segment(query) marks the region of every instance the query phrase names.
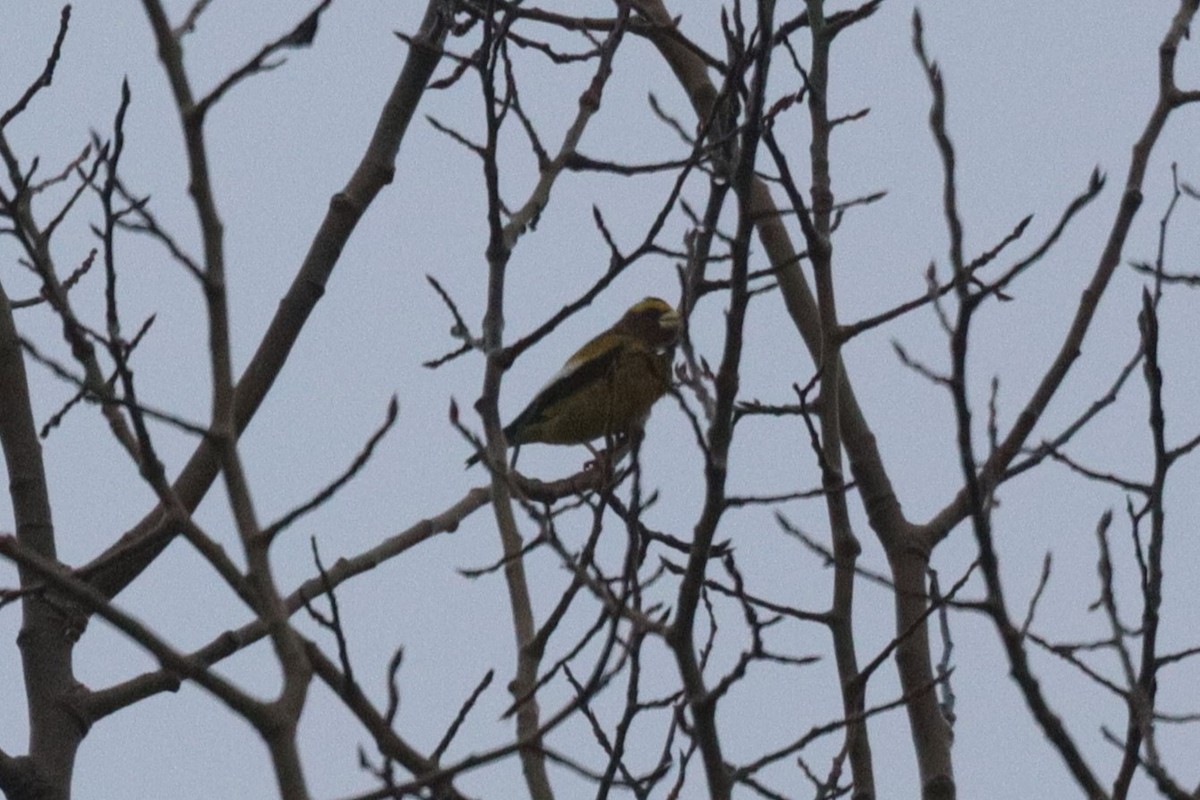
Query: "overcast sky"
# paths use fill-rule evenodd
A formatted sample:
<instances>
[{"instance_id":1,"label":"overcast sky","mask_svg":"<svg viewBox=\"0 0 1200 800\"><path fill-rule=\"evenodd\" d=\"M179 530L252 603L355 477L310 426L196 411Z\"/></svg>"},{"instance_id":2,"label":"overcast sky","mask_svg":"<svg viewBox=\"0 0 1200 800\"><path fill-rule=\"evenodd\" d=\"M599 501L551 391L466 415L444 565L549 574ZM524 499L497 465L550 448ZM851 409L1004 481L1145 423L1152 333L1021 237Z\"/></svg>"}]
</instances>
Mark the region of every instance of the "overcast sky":
<instances>
[{"instance_id":1,"label":"overcast sky","mask_svg":"<svg viewBox=\"0 0 1200 800\"><path fill-rule=\"evenodd\" d=\"M452 322L423 276L437 276L476 327L485 304L485 198L478 160L427 124L424 112L475 136L482 130L477 81L426 96L398 157L396 179L366 214L280 380L243 439L243 453L262 519L272 519L314 492L349 463L397 394L401 417L365 474L289 534L272 551L284 590L311 575L310 536L330 564L449 506L486 476L461 470L468 448L446 422L452 396L473 427L483 361L477 354L430 373L420 363L457 346L447 333ZM1157 49L1175 2L930 0L922 5L928 48L944 69L969 256L990 247L1030 212L1032 240L1042 237L1098 166L1110 183L1046 261L1013 289L1015 301L986 311L973 338L972 387L981 421L989 379L1000 376L999 421L1007 427L1055 351L1111 224L1131 150L1154 100ZM224 216L237 369L246 364L328 205L357 162L407 51L393 30L414 31L424 3L340 1L324 15L314 47L236 88L210 116L208 134L216 197ZM834 190L841 199L886 189L886 200L848 214L834 242L841 320L853 321L920 294L931 259L947 274L940 166L927 127L929 92L911 48L911 1L888 0L874 17L835 43L831 113L872 109L866 119L838 129L832 150ZM475 682L493 665L498 677L451 756L505 741L511 728L493 723L507 702L513 641L500 576L469 580L457 571L494 562L500 547L487 508L458 529L347 585L340 593L358 675L381 698L385 664L395 645L405 646L399 727L430 750ZM6 133L27 162L36 153L48 175L82 150L91 130L110 131L123 77L131 86L124 179L198 253L178 125L140 3L78 2L54 83ZM79 751L77 797L272 797L275 781L256 733L201 690L188 686L100 722ZM942 369L947 347L934 315L921 311L847 346L846 363L910 519L923 521L949 501L960 481L948 395L899 364L890 342ZM1056 559L1040 622L1044 633L1077 640L1105 635L1102 621L1086 609L1096 596L1094 525L1104 509L1123 510L1125 496L1049 468L1002 489L995 521L1013 613L1022 613L1048 550ZM981 618L955 614L956 771L961 797L1074 797L1079 793L1027 715L990 629ZM608 253L591 220L599 206L620 242L637 241L667 192L662 179L563 178L535 232L522 239L510 265L506 339L523 335L602 274ZM158 320L134 363L143 398L191 420L207 421L209 389L203 301L194 282L151 243L127 236L119 241L121 306L131 327L153 312ZM44 444L61 559L72 565L90 560L145 513L153 498L91 407L76 409ZM789 654L825 657L806 672L763 673L729 700L723 723L729 758L745 758L838 715L826 631L808 627L778 642ZM664 63L643 39L623 44L600 112L581 145L589 156L644 162L681 157L679 138L652 116L647 92L685 121L692 113ZM191 550L177 542L117 602L186 651L247 620L243 608ZM515 365L505 382L501 414L510 418L578 345L648 293L679 299L673 261L647 259ZM1101 393L1135 350L1142 278L1121 268L1073 372L1035 439L1056 432ZM215 1L186 45L193 86L207 88L301 18L303 3ZM731 514L720 536L734 540L744 573L785 601L816 610L828 603L830 575L819 561L780 535L768 508ZM687 539L699 508L702 462L683 414L666 402L656 409L643 454L647 484L663 491L647 521ZM358 767L355 747L368 741L321 687L314 688L303 728L307 775L314 798L342 797L374 786ZM746 424L732 456L731 491L787 492L818 484L802 425ZM752 304L742 397L783 403L812 370L776 296ZM1166 649L1195 642L1196 588L1183 585L1198 567L1196 467L1182 465L1170 493ZM41 68L58 26L58 7L43 0L0 0L0 107L7 107ZM1195 298L1175 289L1162 310L1171 435L1179 442L1200 428ZM1200 185L1197 110L1174 116L1151 163L1142 211L1125 259L1151 259L1176 160L1181 178ZM1099 764L1116 762L1098 726L1124 727L1118 702L1057 663L1041 657L1034 664L1080 745ZM1099 469L1137 474L1148 469L1144 390L1135 384L1072 451ZM548 69L540 56L518 52L524 102L556 144L592 68ZM141 649L96 620L77 649L77 676L99 689L156 666ZM0 611L0 747L24 753L27 725L15 639L20 615L15 604ZM915 796L915 769L904 714L892 713L872 724L882 798ZM863 658L893 636L892 604L885 590L864 584L856 614ZM1200 205L1182 205L1167 253L1175 271L1200 271ZM220 672L268 695L278 678L263 647L224 662ZM516 138L506 144L503 185L511 205L524 201L537 166ZM463 777L463 790L487 798L517 797L519 770L513 762ZM721 53L716 3L673 3L686 33ZM521 467L541 476L565 475L586 457L578 448L526 447ZM1163 732L1164 758L1187 784L1200 734L1186 727ZM64 271L87 255L92 206L61 234L55 256ZM974 558L974 542L964 527L939 548L933 565L952 580ZM529 563L539 613L555 601L566 576L545 554ZM0 239L0 280L12 298L37 292L8 238ZM72 390L31 363L37 421L46 421ZM709 299L692 328L711 363L719 361L722 305ZM67 358L56 321L43 309L20 314L22 333ZM231 551L237 539L219 486L196 516ZM157 426L158 449L173 476L195 446L191 436ZM72 296L85 316L103 324L103 282L93 273ZM1195 712L1194 676L1161 686L1167 708ZM827 537L822 503L809 501L783 510L808 531ZM855 508L865 567L886 572L883 552ZM1184 87L1200 87L1198 48L1185 41L1178 72ZM898 684L890 667L871 683L870 703L895 698ZM687 221L676 213L663 238L680 243ZM772 93L794 90L795 76L779 68ZM1120 583L1136 579L1123 537ZM13 529L11 506L0 502L0 532ZM674 665L662 656L660 687L674 681ZM790 148L807 148L802 128L790 127ZM0 585L15 585L15 569L1 563ZM831 743L814 746L812 764L832 755ZM563 532L582 539L586 518ZM594 746L579 724L580 749ZM189 4L170 3L175 21Z\"/></svg>"}]
</instances>

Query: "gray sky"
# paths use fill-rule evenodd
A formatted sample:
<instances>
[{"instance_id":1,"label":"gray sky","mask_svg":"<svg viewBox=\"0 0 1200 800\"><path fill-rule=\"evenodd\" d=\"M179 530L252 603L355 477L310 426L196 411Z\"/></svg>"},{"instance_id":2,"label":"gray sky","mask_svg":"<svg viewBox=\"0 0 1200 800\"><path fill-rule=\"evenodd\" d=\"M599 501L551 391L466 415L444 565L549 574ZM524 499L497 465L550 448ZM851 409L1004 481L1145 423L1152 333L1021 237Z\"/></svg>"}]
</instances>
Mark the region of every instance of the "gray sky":
<instances>
[{"instance_id":1,"label":"gray sky","mask_svg":"<svg viewBox=\"0 0 1200 800\"><path fill-rule=\"evenodd\" d=\"M398 394L401 418L365 474L283 538L272 553L285 590L312 574L308 537L316 536L326 563L360 551L453 503L485 476L460 468L469 450L446 423L451 396L473 427L483 359L469 356L431 374L419 364L451 348L450 319L423 278L436 275L476 326L484 306L484 197L478 160L417 117L399 155L396 179L366 214L278 384L242 441L260 517L269 521L304 499L347 465ZM1000 425L1009 425L1058 345L1115 211L1130 151L1153 102L1157 46L1176 4L1069 0L1053 3L932 0L922 5L928 48L944 69L969 257L992 246L1025 214L1035 214L1027 241L1038 241L1098 165L1110 182L1046 260L1014 287L1015 301L986 311L973 338L972 388L981 427L988 380L1000 375ZM350 176L407 49L391 32L415 29L423 3L342 1L323 16L315 47L236 88L211 116L208 134L217 199L225 219L237 367L245 365L334 194ZM838 129L833 146L834 190L841 199L886 189L886 200L848 214L835 242L841 320L849 322L920 294L930 259L947 274L940 167L927 127L929 93L910 45L912 3L893 0L834 45L833 113L872 108L867 119ZM384 666L395 645L405 646L399 728L428 750L489 666L498 674L451 756L505 741L511 727L493 722L506 704L513 640L499 576L467 581L456 569L491 563L500 549L487 508L459 528L345 586L340 592L358 676L381 699ZM109 131L124 76L132 88L124 177L192 251L199 251L175 118L145 18L138 3L78 3L54 83L7 133L26 159L37 152L47 175L81 150L91 129ZM256 733L200 690L188 686L100 722L79 751L77 797L271 797L275 781ZM849 344L844 357L908 515L922 521L947 502L960 481L948 396L898 363L891 341L938 369L947 365L946 344L933 314L923 310ZM1013 614L1022 614L1047 550L1056 556L1038 627L1049 636L1086 640L1104 635L1103 620L1086 608L1096 598L1094 524L1104 508L1123 509L1124 496L1051 467L1003 487L995 522ZM989 626L979 617L955 614L955 770L962 797L1078 797L1061 763L1029 719ZM506 339L519 337L589 285L604 270L607 250L590 219L595 203L621 242L637 242L667 191L663 180L567 175L510 262ZM152 312L159 318L134 363L143 397L193 421L207 419L209 396L203 305L195 283L149 241L121 239L121 305L132 326ZM44 445L61 557L73 565L89 560L144 514L152 497L91 407L75 410ZM786 627L772 644L791 655L820 654L823 662L800 673L760 670L721 707L729 758L748 758L838 714L825 629ZM623 45L600 112L580 148L591 156L642 162L680 157L679 139L652 117L646 92L689 121L686 99L647 42ZM243 608L190 549L177 542L117 602L186 651L247 620ZM501 412L511 417L577 345L647 293L678 299L673 262L646 260L514 366L504 383ZM1124 267L1116 276L1077 365L1039 432L1050 436L1100 394L1135 349L1142 279ZM754 584L784 601L815 609L827 604L830 575L816 559L780 535L767 508L732 512L723 529ZM186 44L193 85L206 88L299 18L300 3L217 1ZM687 538L700 506L701 461L682 413L667 401L656 410L643 454L647 484L663 491L647 522ZM354 751L366 738L323 689L315 685L303 728L307 773L315 798L339 797L373 787ZM732 454L732 492L784 492L818 484L802 426L747 423ZM754 301L742 396L783 403L812 370L776 296ZM1194 642L1195 588L1184 583L1197 564L1195 466L1183 464L1173 478L1164 651ZM0 105L6 108L41 67L59 22L55 5L33 0L0 0ZM1182 179L1200 183L1195 109L1174 117L1151 163L1144 206L1125 258L1151 260L1175 159ZM1098 726L1123 727L1119 703L1060 664L1040 656L1034 666L1083 749L1097 764L1116 764ZM1171 434L1177 442L1196 433L1195 298L1174 289L1162 309ZM1144 388L1136 383L1071 450L1099 470L1147 474ZM523 95L549 146L555 146L592 68L547 72L543 58L518 52ZM98 689L155 666L140 649L97 619L77 647L77 675ZM14 605L0 612L0 748L23 753L26 724L15 639L20 615ZM882 798L915 796L915 772L905 716L895 712L872 722ZM477 83L470 78L449 92L426 94L421 110L473 136L481 131ZM888 593L864 583L855 613L864 660L894 634ZM1200 235L1195 202L1180 207L1167 256L1174 270L1197 272ZM522 203L536 175L532 158L517 138L506 141L503 186L510 205ZM219 671L267 695L278 677L263 647L224 662ZM463 790L490 799L517 796L518 765L509 762L463 777ZM563 475L585 459L582 449L526 447L520 463L534 475ZM548 553L529 561L537 610L544 614L568 578ZM717 53L716 3L681 4L684 31ZM937 551L934 565L952 581L974 557L974 542L963 527ZM65 269L87 255L92 207L61 235L55 255ZM0 279L13 298L36 292L9 239L0 239ZM719 361L722 307L709 298L692 327L710 362ZM196 517L218 540L237 550L222 490L216 487ZM72 394L68 387L31 365L39 423ZM1193 712L1195 669L1183 666L1161 689L1165 708ZM40 309L19 316L22 332L67 357L55 320ZM159 425L156 442L172 476L193 448L192 438ZM1163 730L1164 760L1183 769L1198 740L1192 728ZM89 320L103 321L102 281L95 271L72 296ZM783 509L801 528L826 537L823 504L811 501ZM883 553L855 508L865 567L886 571ZM1183 86L1200 86L1198 49L1185 42L1178 72ZM1128 591L1136 578L1124 527L1118 525L1120 585ZM869 703L895 698L898 684L890 667L872 682ZM807 146L799 114L779 132L797 150ZM594 757L591 735L578 723L563 735ZM808 763L826 769L833 741L813 746ZM616 526L600 557L618 559L624 545ZM797 86L780 61L773 96ZM589 520L564 521L564 535L582 541ZM675 668L660 650L660 686L672 684ZM676 213L664 240L679 243L686 221ZM0 502L0 531L13 529L10 505ZM775 782L804 797L798 773ZM0 585L13 586L16 571L1 563ZM552 773L565 798L570 777Z\"/></svg>"}]
</instances>

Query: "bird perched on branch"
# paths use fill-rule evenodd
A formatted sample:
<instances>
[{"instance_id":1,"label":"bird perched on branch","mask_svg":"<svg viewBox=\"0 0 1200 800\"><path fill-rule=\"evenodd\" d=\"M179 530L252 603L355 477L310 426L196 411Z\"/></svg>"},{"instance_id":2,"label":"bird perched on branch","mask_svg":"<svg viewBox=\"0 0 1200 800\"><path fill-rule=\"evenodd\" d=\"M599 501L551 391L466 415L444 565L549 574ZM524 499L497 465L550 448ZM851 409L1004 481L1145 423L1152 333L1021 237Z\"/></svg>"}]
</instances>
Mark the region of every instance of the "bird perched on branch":
<instances>
[{"instance_id":1,"label":"bird perched on branch","mask_svg":"<svg viewBox=\"0 0 1200 800\"><path fill-rule=\"evenodd\" d=\"M640 433L654 403L666 393L671 383L672 349L679 337L682 321L677 311L661 298L649 297L635 304L610 328L591 340L570 357L559 372L534 397L527 406L503 431L508 444L515 447L532 442L555 444L586 444L602 437L626 437ZM467 460L468 467L479 461L483 454L478 453Z\"/></svg>"}]
</instances>

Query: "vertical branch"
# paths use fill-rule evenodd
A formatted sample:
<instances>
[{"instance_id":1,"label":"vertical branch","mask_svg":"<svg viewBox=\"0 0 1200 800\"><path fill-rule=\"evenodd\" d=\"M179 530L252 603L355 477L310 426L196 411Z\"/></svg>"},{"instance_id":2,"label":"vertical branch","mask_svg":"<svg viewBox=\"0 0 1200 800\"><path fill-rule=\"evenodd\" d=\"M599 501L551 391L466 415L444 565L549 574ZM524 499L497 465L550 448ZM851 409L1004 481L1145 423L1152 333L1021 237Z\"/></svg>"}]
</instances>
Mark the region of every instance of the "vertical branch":
<instances>
[{"instance_id":1,"label":"vertical branch","mask_svg":"<svg viewBox=\"0 0 1200 800\"><path fill-rule=\"evenodd\" d=\"M119 182L120 165L125 143L124 123L131 100L128 80L122 82L121 98L113 125L113 139L107 144L95 143L98 152L97 165L104 167L104 181L96 188L104 219L103 225L100 229L105 277L106 338L102 340L115 367L114 382L119 378L122 388L123 399L128 405L129 420L136 440L137 449L129 452L141 474L152 487L162 501L170 494L163 466L157 456L138 401L136 388L129 362L132 346L122 337L117 288L118 276L116 249L116 232L121 214L113 204Z\"/></svg>"},{"instance_id":2,"label":"vertical branch","mask_svg":"<svg viewBox=\"0 0 1200 800\"><path fill-rule=\"evenodd\" d=\"M238 435L222 222L213 193L204 134L205 112L211 105L197 105L184 66L182 49L159 0L142 0L158 45L160 60L168 76L182 128L189 173L188 190L196 210L203 243L203 288L207 308L212 385L212 417L210 433L229 497L231 510L247 559L247 576L283 672L283 687L266 724L252 719L269 747L282 797L304 800L309 797L296 742L297 727L313 672L301 640L288 623L288 612L272 576L268 553L270 538L262 535L237 445Z\"/></svg>"},{"instance_id":3,"label":"vertical branch","mask_svg":"<svg viewBox=\"0 0 1200 800\"><path fill-rule=\"evenodd\" d=\"M825 20L823 0L807 0L812 46L807 92L811 128L810 159L812 178L812 209L806 225L809 258L813 268L820 325L820 352L817 366L820 374L821 473L832 537L834 560L834 583L830 621L836 663L842 691L843 711L850 723L846 727L847 749L854 781L854 798L875 798L875 787L870 745L864 713L866 687L859 673L853 630L853 608L856 562L861 550L850 521L846 499L843 463L840 389L843 385L839 325L833 278L831 229L833 200L829 156L831 125L827 104L830 47L834 33Z\"/></svg>"},{"instance_id":4,"label":"vertical branch","mask_svg":"<svg viewBox=\"0 0 1200 800\"><path fill-rule=\"evenodd\" d=\"M183 51L159 0L142 0L158 46L158 53L170 85L182 128L189 176L188 191L196 210L204 251L204 290L209 309L209 344L212 370L213 434L218 440L235 436L232 421L233 382L230 352L227 299L226 295L223 226L212 191L204 133L205 109L197 105L183 62Z\"/></svg>"},{"instance_id":5,"label":"vertical branch","mask_svg":"<svg viewBox=\"0 0 1200 800\"><path fill-rule=\"evenodd\" d=\"M74 702L82 692L73 672L73 648L82 622L69 617L73 605L51 601L51 593L30 591L21 596L22 623L18 637L29 724L28 758L3 757L0 772L0 791L15 796L33 786L51 800L69 797L76 754L86 731L79 723ZM36 428L22 349L9 297L0 283L0 448L3 452L18 546L49 564L58 564L48 482ZM92 386L103 386L103 377L88 343L65 305L67 293L57 281L49 251L49 234L41 230L33 217L31 180L34 167L24 174L2 130L24 111L38 92L51 83L70 24L70 6L62 9L58 32L44 68L13 106L0 113L0 155L12 184L12 195L0 190L0 218L11 221L4 231L17 238L43 282L44 294L56 311L65 307L67 314L60 313L64 334ZM29 589L42 582L39 574L21 561L17 568L21 588ZM105 413L115 433L126 432L118 409L106 405Z\"/></svg>"},{"instance_id":6,"label":"vertical branch","mask_svg":"<svg viewBox=\"0 0 1200 800\"><path fill-rule=\"evenodd\" d=\"M726 800L731 794L731 777L723 758L716 723L717 694L707 689L694 641L694 626L714 537L727 503L725 491L734 405L738 392L746 309L748 302L749 246L755 223L752 188L755 162L762 133L761 127L772 47L774 8L773 0L760 0L757 6L757 28L750 40L756 45L748 65L730 64L731 71L753 67L751 89L731 180L738 202L738 223L731 254L730 299L722 357L715 381L716 397L713 417L708 430L705 466L705 502L695 529L685 573L679 587L675 616L668 637L684 686L686 701L692 716L693 734L701 752L711 798ZM744 49L746 42L737 42Z\"/></svg>"},{"instance_id":7,"label":"vertical branch","mask_svg":"<svg viewBox=\"0 0 1200 800\"><path fill-rule=\"evenodd\" d=\"M47 797L68 798L75 756L84 734L71 710L70 699L80 690L73 674L72 653L79 620L64 620L61 613L41 592L27 592L22 598L22 628L18 637L28 706L29 734L29 758L21 766L28 770L30 783L46 786ZM57 558L48 488L40 443L37 436L23 356L8 296L0 285L0 446L4 454L18 543L23 548L51 562ZM39 574L20 564L18 570L21 586L26 589L42 582Z\"/></svg>"},{"instance_id":8,"label":"vertical branch","mask_svg":"<svg viewBox=\"0 0 1200 800\"><path fill-rule=\"evenodd\" d=\"M505 367L502 343L505 275L513 241L506 234L501 215L504 204L500 195L497 150L500 130L508 99L498 100L496 92L497 67L502 55L505 21L497 22L494 2L488 2L484 13L482 41L477 57L486 124L486 136L482 161L488 201L487 214L489 237L486 252L488 267L487 303L483 325L483 339L486 361L483 388L476 406L484 425L490 464L506 464L505 444L498 413L498 396ZM540 727L540 709L535 693L540 657L534 646L536 627L522 553L523 544L513 511L511 491L506 469L492 470L492 502L504 556L504 574L509 596L517 653L515 674L508 687L518 703L516 714L517 738L529 742L518 752L531 800L551 800L554 796L546 768L546 759L536 735Z\"/></svg>"},{"instance_id":9,"label":"vertical branch","mask_svg":"<svg viewBox=\"0 0 1200 800\"><path fill-rule=\"evenodd\" d=\"M961 233L954 180L955 158L949 136L945 128L945 95L939 69L926 57L920 13L913 12L914 48L929 82L933 98L930 121L945 171L944 186L945 217L951 232L951 259L954 263L958 310L950 341L952 371L949 383L955 413L957 444L967 501L967 511L972 524L979 552L979 561L987 592L984 608L999 633L1013 676L1039 726L1060 754L1073 777L1091 800L1100 800L1107 795L1060 719L1049 706L1037 680L1030 669L1023 631L1013 623L1007 610L991 525L991 488L981 479L974 451L970 402L968 397L966 360L968 353L970 328L974 314L987 294L984 290L974 291L964 278L961 250Z\"/></svg>"},{"instance_id":10,"label":"vertical branch","mask_svg":"<svg viewBox=\"0 0 1200 800\"><path fill-rule=\"evenodd\" d=\"M18 540L22 546L47 559L56 559L56 547L41 447L37 435L19 335L16 329L8 296L0 284L0 443L4 452ZM31 593L23 598L24 610L46 605ZM21 585L27 585L26 579L33 577L21 572Z\"/></svg>"},{"instance_id":11,"label":"vertical branch","mask_svg":"<svg viewBox=\"0 0 1200 800\"><path fill-rule=\"evenodd\" d=\"M1156 301L1147 290L1143 290L1142 309L1138 318L1144 352L1143 371L1149 397L1149 422L1154 460L1154 472L1147 498L1150 521L1150 532L1145 561L1146 567L1141 586L1143 598L1140 662L1136 679L1128 688L1128 719L1123 758L1113 789L1113 799L1126 797L1134 774L1140 763L1139 751L1145 743L1150 764L1158 765L1159 760L1153 734L1155 700L1157 691L1159 613L1162 601L1163 555L1165 520L1163 501L1166 476L1170 463L1165 440L1165 418L1162 393L1163 376L1158 357L1159 333Z\"/></svg>"}]
</instances>

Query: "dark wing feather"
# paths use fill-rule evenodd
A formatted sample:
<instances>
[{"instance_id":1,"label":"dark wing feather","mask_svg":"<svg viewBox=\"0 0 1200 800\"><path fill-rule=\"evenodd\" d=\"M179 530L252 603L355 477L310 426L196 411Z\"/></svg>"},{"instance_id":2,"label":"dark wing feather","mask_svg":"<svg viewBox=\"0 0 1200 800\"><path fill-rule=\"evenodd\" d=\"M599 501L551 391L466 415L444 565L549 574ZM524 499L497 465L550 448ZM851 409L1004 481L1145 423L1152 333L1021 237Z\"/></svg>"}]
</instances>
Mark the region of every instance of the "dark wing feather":
<instances>
[{"instance_id":1,"label":"dark wing feather","mask_svg":"<svg viewBox=\"0 0 1200 800\"><path fill-rule=\"evenodd\" d=\"M599 381L607 380L628 344L623 337L612 337L613 343L601 352L593 353L577 367L554 379L537 394L528 405L504 430L505 436L510 444L520 443L519 432L523 429L543 421L548 410L563 400Z\"/></svg>"}]
</instances>

